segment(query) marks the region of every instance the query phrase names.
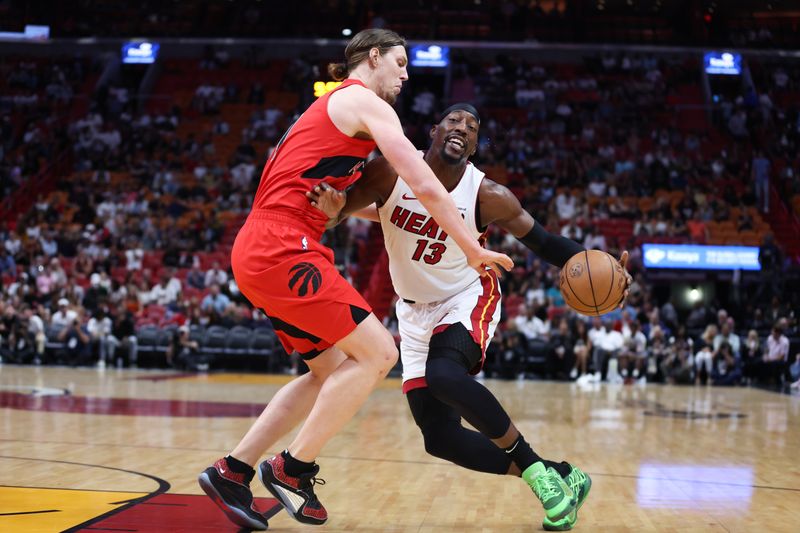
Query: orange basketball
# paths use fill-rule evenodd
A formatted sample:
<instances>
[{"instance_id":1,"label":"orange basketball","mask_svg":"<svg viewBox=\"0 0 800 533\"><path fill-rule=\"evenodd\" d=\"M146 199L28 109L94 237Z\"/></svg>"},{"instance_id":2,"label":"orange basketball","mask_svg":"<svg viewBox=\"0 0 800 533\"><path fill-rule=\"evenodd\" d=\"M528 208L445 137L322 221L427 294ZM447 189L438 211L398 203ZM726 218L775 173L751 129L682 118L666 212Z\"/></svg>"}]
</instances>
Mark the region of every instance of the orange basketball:
<instances>
[{"instance_id":1,"label":"orange basketball","mask_svg":"<svg viewBox=\"0 0 800 533\"><path fill-rule=\"evenodd\" d=\"M587 250L574 255L563 267L560 274L559 287L567 305L578 313L589 316L599 316L611 311L619 305L622 300L626 285L626 275L621 265L614 257L600 250Z\"/></svg>"}]
</instances>

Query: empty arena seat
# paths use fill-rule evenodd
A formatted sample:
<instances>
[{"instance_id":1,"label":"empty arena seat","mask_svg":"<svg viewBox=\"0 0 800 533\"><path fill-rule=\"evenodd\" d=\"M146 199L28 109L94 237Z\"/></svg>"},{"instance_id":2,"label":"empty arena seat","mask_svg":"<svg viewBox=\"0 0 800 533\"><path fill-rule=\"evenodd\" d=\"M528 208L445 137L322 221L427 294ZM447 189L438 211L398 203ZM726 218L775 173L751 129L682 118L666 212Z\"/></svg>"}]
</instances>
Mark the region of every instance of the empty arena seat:
<instances>
[{"instance_id":1,"label":"empty arena seat","mask_svg":"<svg viewBox=\"0 0 800 533\"><path fill-rule=\"evenodd\" d=\"M156 342L153 350L162 353L166 353L172 343L178 327L167 327L169 328L160 329L156 337Z\"/></svg>"},{"instance_id":2,"label":"empty arena seat","mask_svg":"<svg viewBox=\"0 0 800 533\"><path fill-rule=\"evenodd\" d=\"M253 331L249 328L242 326L234 326L227 334L225 344L225 353L232 355L245 355L249 354L251 341L253 337Z\"/></svg>"},{"instance_id":3,"label":"empty arena seat","mask_svg":"<svg viewBox=\"0 0 800 533\"><path fill-rule=\"evenodd\" d=\"M160 332L158 328L152 325L148 325L140 328L136 331L136 336L140 352L141 351L155 351L158 341L158 336Z\"/></svg>"},{"instance_id":4,"label":"empty arena seat","mask_svg":"<svg viewBox=\"0 0 800 533\"><path fill-rule=\"evenodd\" d=\"M267 329L256 329L251 339L249 346L249 353L254 356L268 356L272 354L277 340L274 332Z\"/></svg>"},{"instance_id":5,"label":"empty arena seat","mask_svg":"<svg viewBox=\"0 0 800 533\"><path fill-rule=\"evenodd\" d=\"M228 330L224 327L215 325L209 327L206 333L204 342L200 349L204 354L213 355L219 355L225 353L227 334L228 336Z\"/></svg>"},{"instance_id":6,"label":"empty arena seat","mask_svg":"<svg viewBox=\"0 0 800 533\"><path fill-rule=\"evenodd\" d=\"M190 327L189 336L190 340L198 342L201 346L205 342L206 332L206 327L199 325L191 325Z\"/></svg>"}]
</instances>

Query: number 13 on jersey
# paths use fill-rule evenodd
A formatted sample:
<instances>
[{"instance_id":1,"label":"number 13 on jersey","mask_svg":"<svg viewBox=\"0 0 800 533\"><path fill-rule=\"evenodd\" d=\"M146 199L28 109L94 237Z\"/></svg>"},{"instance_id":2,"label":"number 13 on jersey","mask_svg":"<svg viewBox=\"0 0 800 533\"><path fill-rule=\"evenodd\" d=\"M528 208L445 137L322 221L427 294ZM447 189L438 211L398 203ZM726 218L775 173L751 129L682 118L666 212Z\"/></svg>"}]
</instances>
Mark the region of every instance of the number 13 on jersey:
<instances>
[{"instance_id":1,"label":"number 13 on jersey","mask_svg":"<svg viewBox=\"0 0 800 533\"><path fill-rule=\"evenodd\" d=\"M446 251L446 245L440 242L431 242L426 239L419 239L415 250L412 256L412 260L417 261L423 260L426 264L433 265L439 263L442 258L443 253ZM430 253L425 254L427 249Z\"/></svg>"}]
</instances>

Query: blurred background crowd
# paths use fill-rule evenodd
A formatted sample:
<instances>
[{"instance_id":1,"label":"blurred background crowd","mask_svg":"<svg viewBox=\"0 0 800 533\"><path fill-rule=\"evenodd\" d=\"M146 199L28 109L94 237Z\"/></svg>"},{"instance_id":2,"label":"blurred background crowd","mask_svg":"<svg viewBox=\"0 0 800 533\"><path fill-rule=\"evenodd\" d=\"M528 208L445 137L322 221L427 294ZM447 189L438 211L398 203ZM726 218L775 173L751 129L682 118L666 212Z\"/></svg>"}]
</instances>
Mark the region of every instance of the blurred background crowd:
<instances>
[{"instance_id":1,"label":"blurred background crowd","mask_svg":"<svg viewBox=\"0 0 800 533\"><path fill-rule=\"evenodd\" d=\"M489 245L514 257L517 268L503 279L503 319L487 353L486 376L513 379L540 377L568 380L760 385L781 388L799 379L800 225L800 63L767 53L747 56L741 81L717 84L702 75L702 55L695 50L650 51L637 46L609 46L603 51L581 48L546 53L521 47L475 53L454 47L446 76L425 68L415 71L397 106L408 136L422 150L437 113L457 100L474 103L482 113L479 149L472 161L492 179L509 187L548 230L617 256L627 249L634 284L624 308L591 320L567 310L557 287L558 272L500 230L490 229ZM171 366L190 369L237 368L302 373L302 363L282 353L267 319L240 295L230 270L230 248L247 213L266 158L287 127L315 98L315 82L326 80L325 65L339 56L326 52L292 53L291 43L276 51L254 44L233 49L211 42L179 56L164 56L156 65L132 70L106 51L40 55L19 50L0 56L0 356L3 362L37 364ZM798 38L780 22L752 24L745 17L706 21L708 2L688 2L701 8L699 18L672 25L650 12L623 33L631 14L616 12L610 7L569 15L581 2L476 2L474 10L443 0L425 18L378 2L311 2L321 14L319 28L280 22L300 20L289 3L267 17L260 2L145 5L145 18L118 17L100 24L93 18L124 12L121 3L84 1L68 13L38 11L39 2L0 4L6 20L50 22L64 36L85 36L86 28L111 34L214 36L216 29L236 27L242 36L262 36L271 23L277 30L270 36L341 37L342 29L382 24L413 37L536 40L597 40L668 45L675 42L770 47L791 45ZM390 330L397 334L394 300L379 226L351 218L325 234L341 272L361 290ZM641 244L648 243L758 246L760 272L697 273L679 276L644 267ZM591 17L618 22L594 27Z\"/></svg>"}]
</instances>

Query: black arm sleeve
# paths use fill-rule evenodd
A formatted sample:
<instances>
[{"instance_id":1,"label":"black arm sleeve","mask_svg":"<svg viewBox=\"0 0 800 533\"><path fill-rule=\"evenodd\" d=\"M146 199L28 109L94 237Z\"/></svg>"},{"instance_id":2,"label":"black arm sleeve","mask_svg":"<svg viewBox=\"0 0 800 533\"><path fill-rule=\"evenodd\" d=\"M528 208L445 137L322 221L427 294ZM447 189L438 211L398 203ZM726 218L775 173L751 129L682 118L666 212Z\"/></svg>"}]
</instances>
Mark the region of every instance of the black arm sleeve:
<instances>
[{"instance_id":1,"label":"black arm sleeve","mask_svg":"<svg viewBox=\"0 0 800 533\"><path fill-rule=\"evenodd\" d=\"M540 224L536 222L530 232L518 239L536 254L547 262L560 268L573 256L580 252L585 251L584 247L572 240L561 236L552 234L544 230Z\"/></svg>"}]
</instances>

